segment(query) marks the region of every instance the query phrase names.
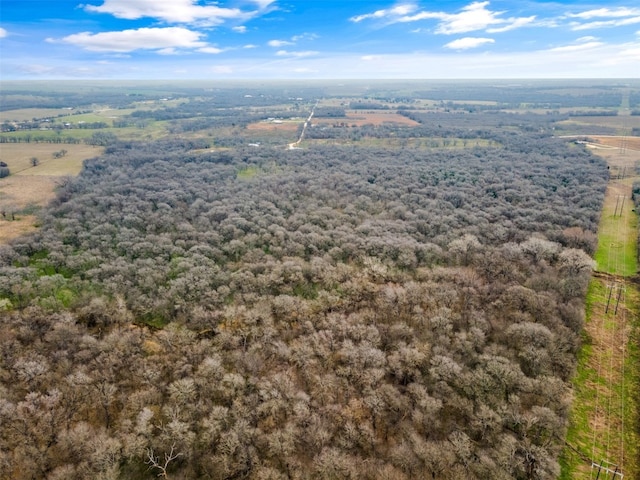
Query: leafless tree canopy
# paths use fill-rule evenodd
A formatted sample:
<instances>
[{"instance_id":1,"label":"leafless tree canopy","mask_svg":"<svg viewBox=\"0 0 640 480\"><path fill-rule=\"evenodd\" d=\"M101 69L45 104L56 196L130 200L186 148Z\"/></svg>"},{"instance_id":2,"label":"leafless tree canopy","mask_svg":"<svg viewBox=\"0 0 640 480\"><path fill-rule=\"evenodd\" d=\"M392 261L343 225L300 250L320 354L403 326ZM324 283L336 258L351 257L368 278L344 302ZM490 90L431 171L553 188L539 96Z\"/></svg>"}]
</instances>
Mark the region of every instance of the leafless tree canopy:
<instances>
[{"instance_id":1,"label":"leafless tree canopy","mask_svg":"<svg viewBox=\"0 0 640 480\"><path fill-rule=\"evenodd\" d=\"M545 118L519 119L500 117L510 128L439 126L422 117L413 135L439 128L448 132L442 138L468 139L465 148L432 148L421 144L397 148L318 145L293 152L274 146L203 149L200 141L175 138L148 143L106 140L106 154L86 162L84 173L59 185L57 200L43 212L39 232L0 249L0 337L0 476L18 479L150 478L253 479L554 479L559 473L558 455L565 434L570 397L568 381L574 371L596 230L607 174L605 165L585 150L540 132ZM497 121L495 114L486 113L487 124Z\"/></svg>"}]
</instances>

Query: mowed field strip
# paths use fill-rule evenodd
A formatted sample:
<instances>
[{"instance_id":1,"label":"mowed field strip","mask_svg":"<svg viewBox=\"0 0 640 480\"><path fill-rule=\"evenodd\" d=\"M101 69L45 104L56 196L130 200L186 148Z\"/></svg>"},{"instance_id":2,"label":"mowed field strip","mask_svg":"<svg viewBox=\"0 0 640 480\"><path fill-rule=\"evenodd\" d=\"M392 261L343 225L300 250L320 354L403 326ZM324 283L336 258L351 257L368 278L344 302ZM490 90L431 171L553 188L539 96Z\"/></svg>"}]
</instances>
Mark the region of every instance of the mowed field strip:
<instances>
[{"instance_id":1,"label":"mowed field strip","mask_svg":"<svg viewBox=\"0 0 640 480\"><path fill-rule=\"evenodd\" d=\"M587 297L587 315L585 327L585 343L581 352L578 373L574 381L575 397L567 441L571 447L565 450L563 479L588 478L621 478L616 472L616 468L626 478L636 478L640 471L638 463L639 443L634 427L637 416L637 405L635 381L638 357L630 342L635 328L637 332L638 287L632 280L637 274L637 244L638 220L631 197L632 183L640 178L637 174L636 167L640 161L640 151L616 148L593 150L606 159L609 165L610 179L605 196L598 234L599 245L595 257L597 264ZM612 147L617 139L601 143ZM607 467L608 471L594 467L593 463Z\"/></svg>"}]
</instances>

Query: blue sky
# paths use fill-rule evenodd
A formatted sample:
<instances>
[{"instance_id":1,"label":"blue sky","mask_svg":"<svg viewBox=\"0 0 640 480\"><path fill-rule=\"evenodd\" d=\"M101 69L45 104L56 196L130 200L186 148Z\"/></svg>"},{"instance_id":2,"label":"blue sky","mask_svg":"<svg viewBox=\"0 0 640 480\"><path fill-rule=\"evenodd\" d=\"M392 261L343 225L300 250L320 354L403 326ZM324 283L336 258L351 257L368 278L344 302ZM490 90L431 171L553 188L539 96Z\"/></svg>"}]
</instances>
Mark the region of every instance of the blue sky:
<instances>
[{"instance_id":1,"label":"blue sky","mask_svg":"<svg viewBox=\"0 0 640 480\"><path fill-rule=\"evenodd\" d=\"M0 79L230 79L381 78L385 79L506 78L635 78L640 77L640 5L637 0L594 3L578 1L511 1L329 0L235 0L221 1L173 0L0 0Z\"/></svg>"}]
</instances>

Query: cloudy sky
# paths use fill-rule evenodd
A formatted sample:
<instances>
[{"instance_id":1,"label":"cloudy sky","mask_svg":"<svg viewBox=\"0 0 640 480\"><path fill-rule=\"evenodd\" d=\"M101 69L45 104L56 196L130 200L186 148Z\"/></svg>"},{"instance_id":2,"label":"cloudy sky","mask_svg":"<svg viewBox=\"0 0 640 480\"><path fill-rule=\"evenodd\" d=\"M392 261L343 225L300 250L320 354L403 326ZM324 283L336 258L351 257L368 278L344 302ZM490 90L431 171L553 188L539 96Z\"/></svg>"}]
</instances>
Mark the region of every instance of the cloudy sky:
<instances>
[{"instance_id":1,"label":"cloudy sky","mask_svg":"<svg viewBox=\"0 0 640 480\"><path fill-rule=\"evenodd\" d=\"M590 3L586 0L538 1L493 0L489 1L353 0L80 0L0 0L0 79L60 79L64 78L127 79L202 79L407 78L636 78L640 76L640 5L637 0Z\"/></svg>"}]
</instances>

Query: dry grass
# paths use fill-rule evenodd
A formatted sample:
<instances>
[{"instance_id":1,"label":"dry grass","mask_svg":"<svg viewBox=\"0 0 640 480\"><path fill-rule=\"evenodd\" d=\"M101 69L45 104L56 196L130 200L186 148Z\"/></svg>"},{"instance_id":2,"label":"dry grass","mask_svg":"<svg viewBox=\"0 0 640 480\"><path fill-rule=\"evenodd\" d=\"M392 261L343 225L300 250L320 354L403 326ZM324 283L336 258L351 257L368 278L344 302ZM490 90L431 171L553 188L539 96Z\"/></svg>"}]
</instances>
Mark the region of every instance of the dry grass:
<instances>
[{"instance_id":1,"label":"dry grass","mask_svg":"<svg viewBox=\"0 0 640 480\"><path fill-rule=\"evenodd\" d=\"M31 204L38 205L43 205L49 201L54 197L54 189L56 185L57 178L50 176L12 176L0 180L0 200L4 204L8 203L22 209Z\"/></svg>"},{"instance_id":2,"label":"dry grass","mask_svg":"<svg viewBox=\"0 0 640 480\"><path fill-rule=\"evenodd\" d=\"M277 123L266 121L249 124L246 129L252 131L271 132L278 132L282 131L289 132L295 132L305 121L301 119L299 120L286 120L281 123Z\"/></svg>"},{"instance_id":3,"label":"dry grass","mask_svg":"<svg viewBox=\"0 0 640 480\"><path fill-rule=\"evenodd\" d=\"M3 210L19 212L29 207L42 207L55 197L56 177L36 176L11 176L0 180L0 206ZM34 231L37 219L35 215L17 213L14 220L10 220L0 217L0 244L6 243L24 234Z\"/></svg>"},{"instance_id":4,"label":"dry grass","mask_svg":"<svg viewBox=\"0 0 640 480\"><path fill-rule=\"evenodd\" d=\"M346 120L336 119L334 123L339 123L343 121L348 124L360 126L370 124L377 125L381 125L385 123L392 123L410 126L417 126L419 123L406 117L393 112L376 112L348 111Z\"/></svg>"},{"instance_id":5,"label":"dry grass","mask_svg":"<svg viewBox=\"0 0 640 480\"><path fill-rule=\"evenodd\" d=\"M77 175L82 170L82 163L85 159L97 156L101 153L102 148L81 144L75 145L40 143L17 143L13 144L0 144L0 159L8 165L12 175L47 176ZM56 159L53 154L64 149L67 153L63 157ZM31 158L38 158L39 166L32 167Z\"/></svg>"},{"instance_id":6,"label":"dry grass","mask_svg":"<svg viewBox=\"0 0 640 480\"><path fill-rule=\"evenodd\" d=\"M619 136L589 136L589 138L595 141L600 144L616 148L621 149L635 150L640 151L640 137L632 136L627 136L623 137Z\"/></svg>"},{"instance_id":7,"label":"dry grass","mask_svg":"<svg viewBox=\"0 0 640 480\"><path fill-rule=\"evenodd\" d=\"M0 217L0 244L5 243L24 234L35 230L37 218L30 212L45 205L54 198L56 184L62 176L76 175L81 171L83 160L101 154L102 148L84 145L46 144L0 144L0 159L7 163L12 173L9 177L0 179L0 207L8 212L18 212L15 216L15 220L10 220ZM68 151L64 157L57 159L53 158L53 153L64 149ZM31 163L31 157L37 157L40 163L34 168ZM26 211L30 213L20 213Z\"/></svg>"},{"instance_id":8,"label":"dry grass","mask_svg":"<svg viewBox=\"0 0 640 480\"><path fill-rule=\"evenodd\" d=\"M0 244L5 244L12 240L21 236L32 232L36 230L36 224L37 218L33 215L26 215L14 221L8 221L0 218Z\"/></svg>"}]
</instances>

